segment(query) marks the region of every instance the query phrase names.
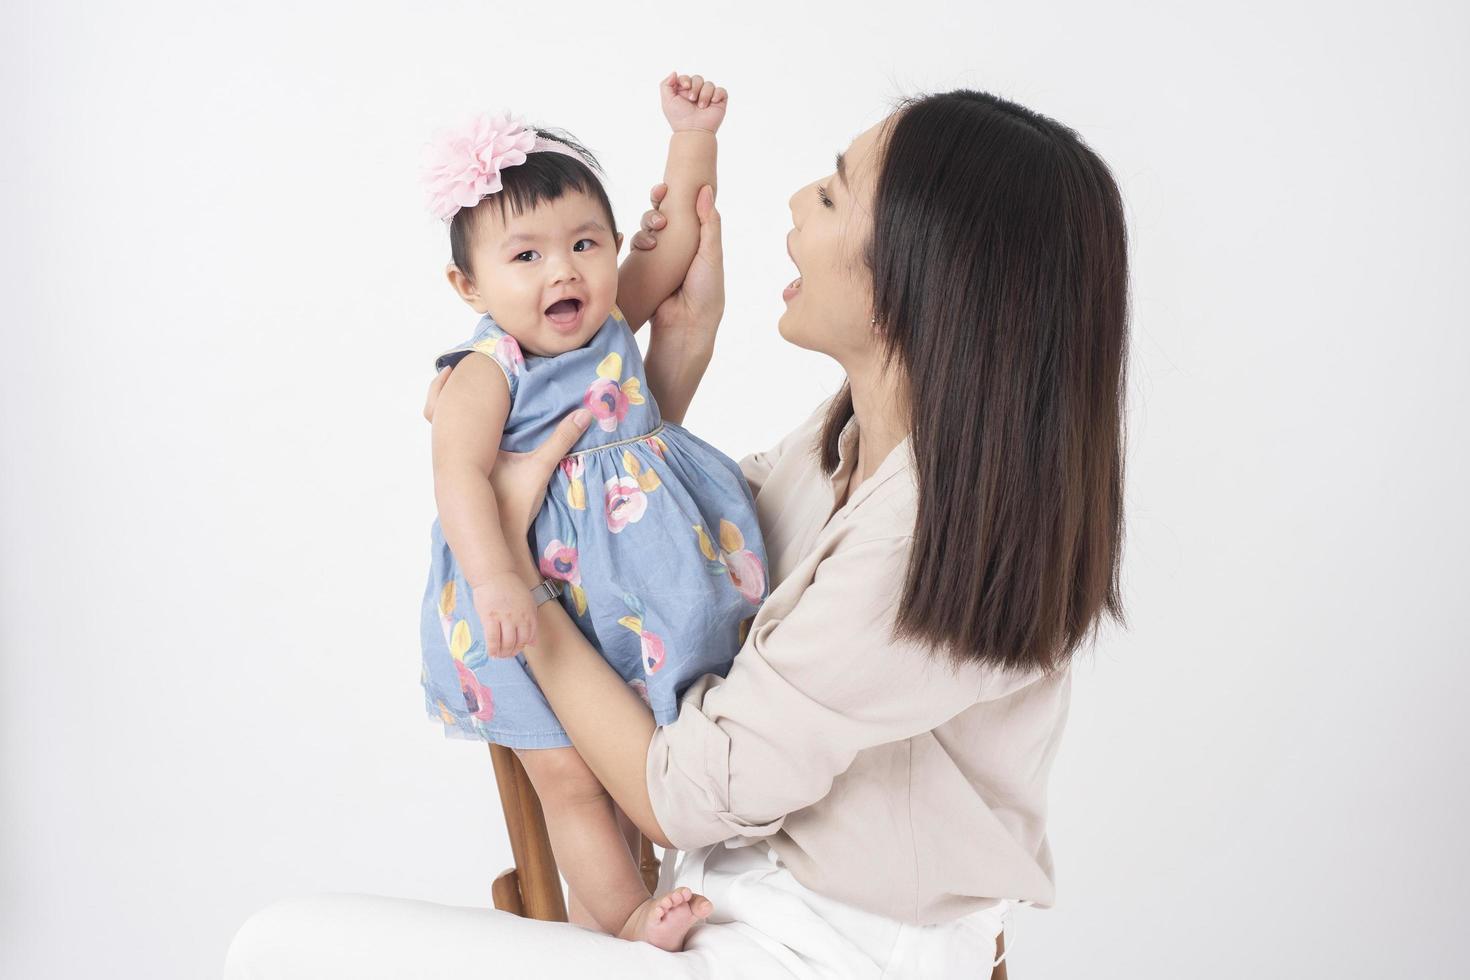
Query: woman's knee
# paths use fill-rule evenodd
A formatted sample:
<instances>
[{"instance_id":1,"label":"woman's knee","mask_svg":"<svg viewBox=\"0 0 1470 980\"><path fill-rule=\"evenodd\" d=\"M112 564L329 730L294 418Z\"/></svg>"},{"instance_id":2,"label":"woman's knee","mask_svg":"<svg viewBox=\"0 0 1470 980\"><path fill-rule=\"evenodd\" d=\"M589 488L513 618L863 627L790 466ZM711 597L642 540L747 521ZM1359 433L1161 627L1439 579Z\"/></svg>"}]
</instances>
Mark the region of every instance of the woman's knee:
<instances>
[{"instance_id":1,"label":"woman's knee","mask_svg":"<svg viewBox=\"0 0 1470 980\"><path fill-rule=\"evenodd\" d=\"M236 930L226 953L224 980L255 980L271 975L270 968L281 964L281 954L291 949L293 936L302 911L313 900L307 897L294 896L280 899L256 911Z\"/></svg>"}]
</instances>

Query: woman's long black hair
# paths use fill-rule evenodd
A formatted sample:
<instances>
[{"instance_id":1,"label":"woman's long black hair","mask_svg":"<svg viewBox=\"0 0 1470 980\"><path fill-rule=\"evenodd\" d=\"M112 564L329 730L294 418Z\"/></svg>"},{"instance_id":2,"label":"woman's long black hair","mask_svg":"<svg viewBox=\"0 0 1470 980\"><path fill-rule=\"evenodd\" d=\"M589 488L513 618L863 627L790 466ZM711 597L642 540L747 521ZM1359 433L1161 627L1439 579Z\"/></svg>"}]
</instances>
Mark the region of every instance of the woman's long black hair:
<instances>
[{"instance_id":1,"label":"woman's long black hair","mask_svg":"<svg viewBox=\"0 0 1470 980\"><path fill-rule=\"evenodd\" d=\"M875 195L873 232L865 256L872 274L877 330L888 364L908 378L912 451L917 465L918 515L895 634L936 643L956 665L970 660L1010 668L1061 667L1105 615L1123 621L1118 579L1123 528L1123 409L1129 309L1127 248L1122 198L1107 166L1070 128L999 97L968 89L903 100L887 123ZM854 412L846 385L830 407L819 445L825 471L836 470L838 436Z\"/></svg>"}]
</instances>

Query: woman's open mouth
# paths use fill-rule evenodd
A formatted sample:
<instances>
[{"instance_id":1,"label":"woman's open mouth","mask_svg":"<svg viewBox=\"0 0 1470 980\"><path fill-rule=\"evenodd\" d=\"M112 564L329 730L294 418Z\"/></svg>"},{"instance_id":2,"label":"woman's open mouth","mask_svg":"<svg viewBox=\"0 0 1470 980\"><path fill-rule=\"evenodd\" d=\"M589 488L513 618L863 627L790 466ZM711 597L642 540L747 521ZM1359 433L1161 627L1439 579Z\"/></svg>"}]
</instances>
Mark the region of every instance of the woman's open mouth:
<instances>
[{"instance_id":1,"label":"woman's open mouth","mask_svg":"<svg viewBox=\"0 0 1470 980\"><path fill-rule=\"evenodd\" d=\"M545 315L558 331L568 333L573 332L580 325L584 304L580 299L571 298L561 300L553 304L545 310Z\"/></svg>"}]
</instances>

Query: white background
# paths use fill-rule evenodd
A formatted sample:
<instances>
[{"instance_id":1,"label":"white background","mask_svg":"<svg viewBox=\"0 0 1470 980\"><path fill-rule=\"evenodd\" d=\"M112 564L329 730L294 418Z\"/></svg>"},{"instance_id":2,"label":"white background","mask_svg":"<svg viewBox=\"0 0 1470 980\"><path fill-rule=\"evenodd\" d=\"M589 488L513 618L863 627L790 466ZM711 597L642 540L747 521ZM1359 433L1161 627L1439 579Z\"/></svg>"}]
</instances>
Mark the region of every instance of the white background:
<instances>
[{"instance_id":1,"label":"white background","mask_svg":"<svg viewBox=\"0 0 1470 980\"><path fill-rule=\"evenodd\" d=\"M417 621L433 502L421 401L433 354L466 334L476 319L443 282L448 243L418 195L417 150L435 127L502 106L572 131L604 159L621 228L629 235L662 168L666 135L655 84L670 69L707 74L731 91L719 160L730 299L714 365L686 423L734 457L771 444L841 382L835 364L784 343L777 332L791 196L901 95L966 86L1003 94L1074 127L1112 164L1128 204L1134 274L1126 574L1130 630L1112 632L1078 665L1074 707L1050 798L1059 905L1021 914L1013 941L1015 977L1464 977L1467 791L1466 440L1469 16L1461 5L1079 3L709 7L608 3L412 5L6 3L0 28L3 106L0 559L0 976L215 977L232 932L250 912L287 893L363 891L488 906L490 878L510 861L486 750L445 739L421 708Z\"/></svg>"}]
</instances>

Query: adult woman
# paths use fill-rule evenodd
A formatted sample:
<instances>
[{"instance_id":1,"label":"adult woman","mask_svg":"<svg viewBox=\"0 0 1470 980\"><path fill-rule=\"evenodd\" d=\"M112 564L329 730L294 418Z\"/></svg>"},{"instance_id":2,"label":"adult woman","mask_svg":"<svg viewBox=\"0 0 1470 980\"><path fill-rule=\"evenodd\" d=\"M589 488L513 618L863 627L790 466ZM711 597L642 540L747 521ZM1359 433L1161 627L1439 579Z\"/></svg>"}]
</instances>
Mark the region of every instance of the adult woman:
<instances>
[{"instance_id":1,"label":"adult woman","mask_svg":"<svg viewBox=\"0 0 1470 980\"><path fill-rule=\"evenodd\" d=\"M692 905L709 917L678 955L556 924L396 900L334 897L273 905L242 927L230 959L239 976L298 976L264 966L285 943L291 968L315 976L371 942L352 975L486 961L487 967L660 976L977 976L1010 901L1051 903L1051 864L1044 831L1045 781L1066 713L1069 657L1104 615L1120 615L1116 579L1121 529L1121 401L1127 313L1125 237L1119 195L1105 165L1067 128L999 98L964 90L909 100L840 153L835 174L794 193L788 249L802 276L787 292L782 337L838 359L848 383L772 450L742 459L766 541L772 589L727 677L705 675L686 692L678 720L661 728L555 603L543 604L527 663L580 753L633 823L656 842L686 851L671 880L706 896ZM682 288L652 321L647 376L667 419L679 422L709 359L723 303L718 215L702 200L700 250ZM494 481L508 543L522 542L552 469L579 432L569 417L538 451L496 463ZM517 544L528 589L542 579L528 550ZM383 937L390 929L414 957L395 960Z\"/></svg>"}]
</instances>

